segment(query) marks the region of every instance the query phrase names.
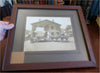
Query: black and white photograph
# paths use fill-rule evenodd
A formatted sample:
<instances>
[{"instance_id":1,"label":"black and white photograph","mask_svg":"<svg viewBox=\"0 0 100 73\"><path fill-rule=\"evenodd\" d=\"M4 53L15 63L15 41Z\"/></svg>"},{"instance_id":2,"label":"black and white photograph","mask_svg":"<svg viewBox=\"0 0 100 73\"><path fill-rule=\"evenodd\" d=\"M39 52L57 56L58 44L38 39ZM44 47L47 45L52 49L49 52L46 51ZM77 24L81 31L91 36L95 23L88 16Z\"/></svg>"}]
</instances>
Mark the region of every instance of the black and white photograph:
<instances>
[{"instance_id":1,"label":"black and white photograph","mask_svg":"<svg viewBox=\"0 0 100 73\"><path fill-rule=\"evenodd\" d=\"M71 18L69 17L33 17L27 16L26 19L25 37L24 42L24 51L65 51L63 50L67 51L76 50L75 41L74 37L73 32L71 21Z\"/></svg>"}]
</instances>

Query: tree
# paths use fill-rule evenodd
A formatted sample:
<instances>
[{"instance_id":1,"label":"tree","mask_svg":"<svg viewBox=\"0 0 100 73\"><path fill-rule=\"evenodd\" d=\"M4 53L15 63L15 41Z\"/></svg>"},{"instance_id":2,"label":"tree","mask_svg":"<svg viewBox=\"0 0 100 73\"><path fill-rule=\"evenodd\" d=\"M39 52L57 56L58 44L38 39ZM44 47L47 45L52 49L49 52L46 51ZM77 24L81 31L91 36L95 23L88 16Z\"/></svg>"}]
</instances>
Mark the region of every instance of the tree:
<instances>
[{"instance_id":1,"label":"tree","mask_svg":"<svg viewBox=\"0 0 100 73\"><path fill-rule=\"evenodd\" d=\"M29 40L30 39L30 35L31 35L29 30L26 30L25 35L25 40Z\"/></svg>"}]
</instances>

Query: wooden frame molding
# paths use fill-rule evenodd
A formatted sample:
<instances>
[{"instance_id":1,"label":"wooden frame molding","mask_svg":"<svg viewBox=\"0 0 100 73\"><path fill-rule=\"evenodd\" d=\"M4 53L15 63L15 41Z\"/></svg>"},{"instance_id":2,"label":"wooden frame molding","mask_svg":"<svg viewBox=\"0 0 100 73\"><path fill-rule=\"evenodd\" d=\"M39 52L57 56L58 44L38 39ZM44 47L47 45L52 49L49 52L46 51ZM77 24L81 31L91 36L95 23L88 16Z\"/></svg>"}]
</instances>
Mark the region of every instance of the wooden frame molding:
<instances>
[{"instance_id":1,"label":"wooden frame molding","mask_svg":"<svg viewBox=\"0 0 100 73\"><path fill-rule=\"evenodd\" d=\"M79 68L83 67L81 68L88 67L96 67L96 63L94 55L92 49L91 40L90 42L89 34L87 28L87 26L85 22L81 7L77 6L60 6L54 5L56 6L50 5L14 5L13 8L11 20L12 21L10 22L15 24L16 23L17 13L18 8L27 9L29 8L30 9L34 8L39 9L59 9L64 10L68 9L73 10L77 10L78 12L79 17L81 25L81 27L85 41L86 45L87 45L87 49L89 57L89 61L83 61L67 62L54 62L50 63L52 62L48 63L32 63L28 64L30 63L26 64L10 64L11 51L13 43L14 34L15 28L11 30L9 30L8 35L7 44L4 57L3 61L2 70L5 71L10 71L25 70L34 70L49 69L54 69L69 68ZM24 54L25 53L21 54L23 56Z\"/></svg>"}]
</instances>

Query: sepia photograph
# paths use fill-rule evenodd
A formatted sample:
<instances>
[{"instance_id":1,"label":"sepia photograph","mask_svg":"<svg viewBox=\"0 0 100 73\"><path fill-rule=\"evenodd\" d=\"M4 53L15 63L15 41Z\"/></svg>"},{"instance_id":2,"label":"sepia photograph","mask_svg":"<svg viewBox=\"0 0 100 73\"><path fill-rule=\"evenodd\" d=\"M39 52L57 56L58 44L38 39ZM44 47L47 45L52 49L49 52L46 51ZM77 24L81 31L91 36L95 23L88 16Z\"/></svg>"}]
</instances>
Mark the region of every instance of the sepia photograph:
<instances>
[{"instance_id":1,"label":"sepia photograph","mask_svg":"<svg viewBox=\"0 0 100 73\"><path fill-rule=\"evenodd\" d=\"M26 16L26 25L25 32L24 47L24 51L65 51L63 50L67 51L76 50L75 41L73 33L73 31L71 22L71 18L69 17L32 17L28 16L27 18Z\"/></svg>"}]
</instances>

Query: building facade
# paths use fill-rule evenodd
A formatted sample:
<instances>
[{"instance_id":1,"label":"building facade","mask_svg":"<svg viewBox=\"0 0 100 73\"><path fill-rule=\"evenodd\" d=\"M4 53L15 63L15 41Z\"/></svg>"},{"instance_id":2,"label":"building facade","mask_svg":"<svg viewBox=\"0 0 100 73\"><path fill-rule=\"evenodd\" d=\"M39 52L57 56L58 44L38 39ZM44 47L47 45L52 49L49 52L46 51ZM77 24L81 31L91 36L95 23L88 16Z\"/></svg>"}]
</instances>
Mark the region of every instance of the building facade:
<instances>
[{"instance_id":1,"label":"building facade","mask_svg":"<svg viewBox=\"0 0 100 73\"><path fill-rule=\"evenodd\" d=\"M35 42L36 41L51 41L55 40L56 41L61 35L61 30L60 26L62 25L59 24L54 22L54 19L53 21L47 20L42 20L44 21L40 21L32 24L32 29L31 33L32 33L31 37L31 41Z\"/></svg>"}]
</instances>

